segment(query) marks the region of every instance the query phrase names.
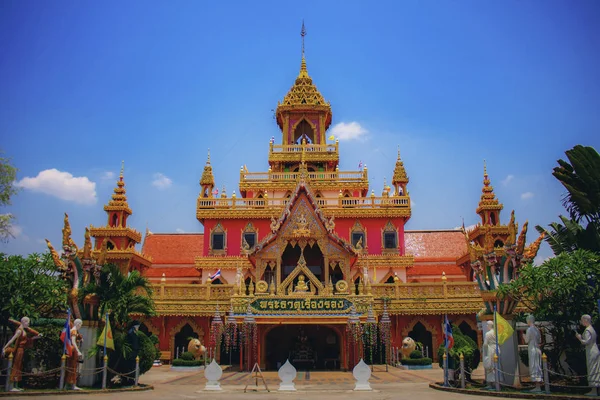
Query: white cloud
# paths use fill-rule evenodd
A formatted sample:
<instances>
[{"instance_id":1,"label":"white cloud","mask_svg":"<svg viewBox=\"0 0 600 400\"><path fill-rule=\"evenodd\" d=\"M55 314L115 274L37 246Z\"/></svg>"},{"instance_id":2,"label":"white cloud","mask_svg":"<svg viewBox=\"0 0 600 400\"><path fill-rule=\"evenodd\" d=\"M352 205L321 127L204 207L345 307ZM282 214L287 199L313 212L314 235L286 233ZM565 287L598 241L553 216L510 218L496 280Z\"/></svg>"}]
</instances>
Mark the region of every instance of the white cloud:
<instances>
[{"instance_id":1,"label":"white cloud","mask_svg":"<svg viewBox=\"0 0 600 400\"><path fill-rule=\"evenodd\" d=\"M163 174L161 173L156 173L153 175L154 179L151 184L156 187L160 190L162 190L166 189L172 185L172 180Z\"/></svg>"},{"instance_id":2,"label":"white cloud","mask_svg":"<svg viewBox=\"0 0 600 400\"><path fill-rule=\"evenodd\" d=\"M330 130L329 134L335 136L335 138L341 140L339 141L361 139L365 137L369 132L364 128L357 122L351 122L349 123L341 122L337 124Z\"/></svg>"},{"instance_id":3,"label":"white cloud","mask_svg":"<svg viewBox=\"0 0 600 400\"><path fill-rule=\"evenodd\" d=\"M521 199L525 200L530 199L534 197L534 193L532 192L526 192L521 194Z\"/></svg>"},{"instance_id":4,"label":"white cloud","mask_svg":"<svg viewBox=\"0 0 600 400\"><path fill-rule=\"evenodd\" d=\"M553 257L544 257L541 255L537 255L533 261L534 265L538 266L551 259Z\"/></svg>"},{"instance_id":5,"label":"white cloud","mask_svg":"<svg viewBox=\"0 0 600 400\"><path fill-rule=\"evenodd\" d=\"M116 175L114 172L110 171L106 171L102 173L101 180L105 181L108 180L112 180L114 179Z\"/></svg>"},{"instance_id":6,"label":"white cloud","mask_svg":"<svg viewBox=\"0 0 600 400\"><path fill-rule=\"evenodd\" d=\"M9 226L8 230L10 234L13 238L18 239L24 241L29 241L29 236L23 233L23 228L18 225L14 224Z\"/></svg>"},{"instance_id":7,"label":"white cloud","mask_svg":"<svg viewBox=\"0 0 600 400\"><path fill-rule=\"evenodd\" d=\"M176 228L175 232L176 231L178 233L185 233L185 230L184 230L180 228Z\"/></svg>"},{"instance_id":8,"label":"white cloud","mask_svg":"<svg viewBox=\"0 0 600 400\"><path fill-rule=\"evenodd\" d=\"M97 200L95 187L96 183L91 181L86 177L75 177L70 173L60 171L56 169L49 169L39 172L36 177L25 177L16 183L17 186L36 192L39 192L53 196L66 201L74 202L80 204L95 204Z\"/></svg>"},{"instance_id":9,"label":"white cloud","mask_svg":"<svg viewBox=\"0 0 600 400\"><path fill-rule=\"evenodd\" d=\"M514 178L514 175L508 175L506 178L501 181L501 182L503 186L507 186Z\"/></svg>"}]
</instances>

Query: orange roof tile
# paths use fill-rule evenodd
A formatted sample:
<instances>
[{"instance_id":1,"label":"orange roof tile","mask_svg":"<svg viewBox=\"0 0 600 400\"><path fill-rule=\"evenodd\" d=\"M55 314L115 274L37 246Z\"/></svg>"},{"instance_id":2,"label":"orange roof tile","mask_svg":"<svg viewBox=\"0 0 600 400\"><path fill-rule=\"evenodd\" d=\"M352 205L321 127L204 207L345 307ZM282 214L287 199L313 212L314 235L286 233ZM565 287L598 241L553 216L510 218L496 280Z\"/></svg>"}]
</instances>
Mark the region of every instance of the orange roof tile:
<instances>
[{"instance_id":1,"label":"orange roof tile","mask_svg":"<svg viewBox=\"0 0 600 400\"><path fill-rule=\"evenodd\" d=\"M444 271L447 276L454 275L458 275L465 276L462 268L452 264L425 265L415 264L413 268L407 270L407 276L412 276L435 275L440 277Z\"/></svg>"},{"instance_id":2,"label":"orange roof tile","mask_svg":"<svg viewBox=\"0 0 600 400\"><path fill-rule=\"evenodd\" d=\"M196 278L200 277L199 271L194 267L151 267L144 272L144 275L149 278L161 277L164 272L167 279L169 278L184 278L191 277Z\"/></svg>"},{"instance_id":3,"label":"orange roof tile","mask_svg":"<svg viewBox=\"0 0 600 400\"><path fill-rule=\"evenodd\" d=\"M414 255L416 262L420 259L434 259L455 260L467 251L464 234L459 230L445 230L443 231L405 231L405 240L406 254L410 254Z\"/></svg>"},{"instance_id":4,"label":"orange roof tile","mask_svg":"<svg viewBox=\"0 0 600 400\"><path fill-rule=\"evenodd\" d=\"M186 264L190 266L195 265L195 256L201 256L203 251L204 237L203 233L183 233L153 234L151 233L145 237L142 253L151 256L153 265L170 264Z\"/></svg>"}]
</instances>

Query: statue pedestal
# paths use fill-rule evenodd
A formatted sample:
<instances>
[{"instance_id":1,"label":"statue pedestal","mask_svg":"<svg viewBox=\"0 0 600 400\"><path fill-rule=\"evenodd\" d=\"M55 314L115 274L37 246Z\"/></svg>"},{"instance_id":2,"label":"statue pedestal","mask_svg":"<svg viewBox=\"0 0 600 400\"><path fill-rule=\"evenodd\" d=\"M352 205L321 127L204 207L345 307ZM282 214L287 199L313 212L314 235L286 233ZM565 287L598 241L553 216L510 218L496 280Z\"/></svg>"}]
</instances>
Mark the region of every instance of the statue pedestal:
<instances>
[{"instance_id":1,"label":"statue pedestal","mask_svg":"<svg viewBox=\"0 0 600 400\"><path fill-rule=\"evenodd\" d=\"M216 362L214 358L211 363L207 366L204 372L205 377L207 380L204 390L213 391L218 391L222 390L219 381L223 374L222 369Z\"/></svg>"},{"instance_id":2,"label":"statue pedestal","mask_svg":"<svg viewBox=\"0 0 600 400\"><path fill-rule=\"evenodd\" d=\"M278 391L296 391L294 382L293 382L297 375L297 371L295 367L286 359L286 363L279 369L278 374L281 381Z\"/></svg>"},{"instance_id":3,"label":"statue pedestal","mask_svg":"<svg viewBox=\"0 0 600 400\"><path fill-rule=\"evenodd\" d=\"M354 367L353 371L353 375L356 380L354 391L371 391L372 389L370 385L369 380L371 375L371 371L368 365L361 359L358 364Z\"/></svg>"},{"instance_id":4,"label":"statue pedestal","mask_svg":"<svg viewBox=\"0 0 600 400\"><path fill-rule=\"evenodd\" d=\"M89 326L83 325L79 330L83 338L83 343L80 350L84 356L83 359L83 364L79 364L83 370L93 370L100 366L96 361L101 359L94 357L87 357L87 354L90 349L96 346L98 326ZM101 380L101 374L96 374L92 375L84 374L78 379L78 386L92 386Z\"/></svg>"}]
</instances>

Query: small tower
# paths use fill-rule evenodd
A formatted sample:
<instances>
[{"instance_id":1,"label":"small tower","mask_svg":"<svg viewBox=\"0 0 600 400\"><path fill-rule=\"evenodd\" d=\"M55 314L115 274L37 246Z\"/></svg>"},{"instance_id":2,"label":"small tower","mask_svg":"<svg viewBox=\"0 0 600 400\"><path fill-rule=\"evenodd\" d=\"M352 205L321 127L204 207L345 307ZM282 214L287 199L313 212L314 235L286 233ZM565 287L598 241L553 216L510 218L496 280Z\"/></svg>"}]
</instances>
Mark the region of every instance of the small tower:
<instances>
[{"instance_id":1,"label":"small tower","mask_svg":"<svg viewBox=\"0 0 600 400\"><path fill-rule=\"evenodd\" d=\"M326 131L331 123L332 116L330 103L325 100L314 84L308 73L304 53L304 37L306 33L303 22L301 31L302 43L302 54L300 71L293 85L282 101L278 103L276 110L276 120L282 131L282 145L289 145L307 143L321 145L326 144Z\"/></svg>"},{"instance_id":2,"label":"small tower","mask_svg":"<svg viewBox=\"0 0 600 400\"><path fill-rule=\"evenodd\" d=\"M215 185L214 176L213 177L212 167L210 161L210 150L208 150L208 154L206 163L204 167L203 173L200 180L201 192L199 197L206 198L212 198L213 194L212 192Z\"/></svg>"},{"instance_id":3,"label":"small tower","mask_svg":"<svg viewBox=\"0 0 600 400\"><path fill-rule=\"evenodd\" d=\"M409 181L406 171L400 156L400 150L398 146L398 153L395 167L392 181L392 185L394 186L396 194L400 196L404 196L407 195L407 185Z\"/></svg>"},{"instance_id":4,"label":"small tower","mask_svg":"<svg viewBox=\"0 0 600 400\"><path fill-rule=\"evenodd\" d=\"M503 206L496 197L493 191L493 187L491 186L491 182L488 176L485 161L484 162L484 176L482 192L479 204L475 212L480 215L482 225L490 225L494 226L500 224L500 212L503 208Z\"/></svg>"},{"instance_id":5,"label":"small tower","mask_svg":"<svg viewBox=\"0 0 600 400\"><path fill-rule=\"evenodd\" d=\"M105 245L107 251L106 262L119 265L123 271L139 270L151 266L151 260L135 250L135 245L141 242L141 233L127 226L127 219L132 213L127 201L124 178L124 163L123 161L119 178L110 201L104 206L104 210L107 214L107 225L102 227L90 227L89 233L95 240L95 253L99 253Z\"/></svg>"}]
</instances>

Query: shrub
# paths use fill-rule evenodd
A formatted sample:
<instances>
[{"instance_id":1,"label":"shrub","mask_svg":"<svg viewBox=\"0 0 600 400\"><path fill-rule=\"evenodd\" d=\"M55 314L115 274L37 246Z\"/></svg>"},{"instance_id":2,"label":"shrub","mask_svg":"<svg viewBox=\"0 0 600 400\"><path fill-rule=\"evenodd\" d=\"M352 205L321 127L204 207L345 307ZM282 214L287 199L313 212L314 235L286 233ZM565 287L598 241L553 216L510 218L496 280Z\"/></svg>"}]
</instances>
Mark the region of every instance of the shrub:
<instances>
[{"instance_id":1,"label":"shrub","mask_svg":"<svg viewBox=\"0 0 600 400\"><path fill-rule=\"evenodd\" d=\"M183 352L179 357L180 361L181 360L191 361L195 359L195 358L192 352L186 351L187 352Z\"/></svg>"},{"instance_id":2,"label":"shrub","mask_svg":"<svg viewBox=\"0 0 600 400\"><path fill-rule=\"evenodd\" d=\"M423 358L423 355L421 351L419 350L415 350L411 352L409 356L410 359L419 359Z\"/></svg>"},{"instance_id":3,"label":"shrub","mask_svg":"<svg viewBox=\"0 0 600 400\"><path fill-rule=\"evenodd\" d=\"M199 360L192 360L174 359L172 362L172 366L177 366L192 367L199 366L203 365L203 361Z\"/></svg>"},{"instance_id":4,"label":"shrub","mask_svg":"<svg viewBox=\"0 0 600 400\"><path fill-rule=\"evenodd\" d=\"M458 368L460 361L459 359L461 353L464 357L465 369L468 371L472 371L476 369L480 361L480 352L474 340L468 336L463 334L456 325L452 325L453 336L454 340L454 346L449 350L448 367L452 369ZM443 368L443 356L445 349L443 345L438 348L438 359L440 367Z\"/></svg>"},{"instance_id":5,"label":"shrub","mask_svg":"<svg viewBox=\"0 0 600 400\"><path fill-rule=\"evenodd\" d=\"M61 363L61 357L63 353L63 344L59 338L65 320L45 320L43 321L34 321L31 327L42 334L41 338L35 340L32 348L25 350L25 358L24 360L25 372L31 373L34 368L39 372L51 370L60 367ZM46 389L56 387L57 378L59 373L49 375L24 377L27 387L32 388Z\"/></svg>"},{"instance_id":6,"label":"shrub","mask_svg":"<svg viewBox=\"0 0 600 400\"><path fill-rule=\"evenodd\" d=\"M403 359L401 362L402 365L431 365L432 363L432 359L430 358L412 358L408 359Z\"/></svg>"}]
</instances>

